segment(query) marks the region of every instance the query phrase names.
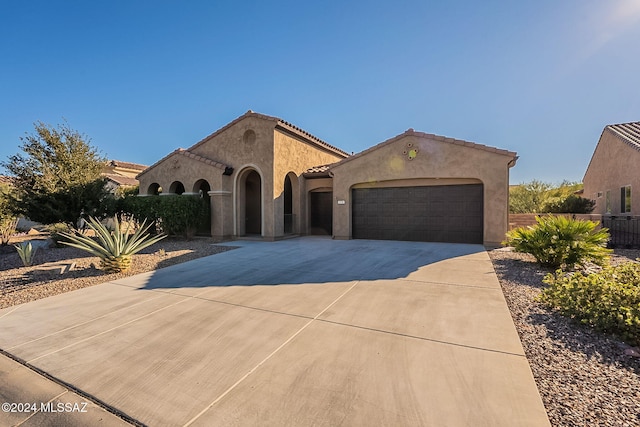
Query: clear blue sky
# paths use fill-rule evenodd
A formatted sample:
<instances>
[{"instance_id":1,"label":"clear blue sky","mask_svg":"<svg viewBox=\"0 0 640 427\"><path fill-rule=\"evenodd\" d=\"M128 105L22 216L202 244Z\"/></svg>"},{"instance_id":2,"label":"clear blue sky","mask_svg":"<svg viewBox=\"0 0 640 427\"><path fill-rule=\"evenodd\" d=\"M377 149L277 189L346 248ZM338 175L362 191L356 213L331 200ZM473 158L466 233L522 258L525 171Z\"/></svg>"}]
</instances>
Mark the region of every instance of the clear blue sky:
<instances>
[{"instance_id":1,"label":"clear blue sky","mask_svg":"<svg viewBox=\"0 0 640 427\"><path fill-rule=\"evenodd\" d=\"M126 0L104 1L3 1L0 14L0 160L19 152L20 137L32 132L35 120L55 125L66 119L71 127L89 136L93 145L109 158L151 165L177 147L188 147L250 109L288 121L345 150L357 152L396 135L409 128L517 151L521 159L511 171L511 182L581 180L604 125L640 120L640 0L442 1L198 1Z\"/></svg>"}]
</instances>

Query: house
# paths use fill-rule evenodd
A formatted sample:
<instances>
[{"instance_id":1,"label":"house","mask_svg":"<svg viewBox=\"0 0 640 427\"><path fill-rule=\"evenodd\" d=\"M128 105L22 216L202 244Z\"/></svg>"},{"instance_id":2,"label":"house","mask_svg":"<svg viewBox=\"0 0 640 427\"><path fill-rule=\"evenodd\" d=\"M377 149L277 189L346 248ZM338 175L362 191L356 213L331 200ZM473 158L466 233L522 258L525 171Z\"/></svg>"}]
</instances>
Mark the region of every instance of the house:
<instances>
[{"instance_id":1,"label":"house","mask_svg":"<svg viewBox=\"0 0 640 427\"><path fill-rule=\"evenodd\" d=\"M290 235L323 234L339 239L356 238L499 244L507 230L509 170L517 160L516 153L465 141L410 130L352 156L282 119L249 111L189 148L175 150L138 175L141 196L148 197L167 194L197 195L211 199L211 234L217 241L253 235L268 240L280 239Z\"/></svg>"},{"instance_id":2,"label":"house","mask_svg":"<svg viewBox=\"0 0 640 427\"><path fill-rule=\"evenodd\" d=\"M134 187L139 185L139 181L135 177L147 168L147 166L139 164L114 160L110 160L105 165L101 174L107 179L107 187L112 193L118 188L125 187Z\"/></svg>"},{"instance_id":3,"label":"house","mask_svg":"<svg viewBox=\"0 0 640 427\"><path fill-rule=\"evenodd\" d=\"M584 197L593 199L596 203L593 213L603 215L640 215L640 197L632 195L633 191L640 191L640 175L638 171L640 167L640 122L609 125L604 128L583 178L584 188Z\"/></svg>"}]
</instances>

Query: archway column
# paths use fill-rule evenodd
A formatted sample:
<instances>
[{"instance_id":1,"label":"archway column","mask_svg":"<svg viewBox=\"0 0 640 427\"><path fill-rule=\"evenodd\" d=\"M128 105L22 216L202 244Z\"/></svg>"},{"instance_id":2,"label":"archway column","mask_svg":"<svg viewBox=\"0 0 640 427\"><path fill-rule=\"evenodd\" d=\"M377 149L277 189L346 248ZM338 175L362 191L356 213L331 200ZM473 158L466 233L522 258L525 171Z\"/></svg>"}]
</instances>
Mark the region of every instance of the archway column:
<instances>
[{"instance_id":1,"label":"archway column","mask_svg":"<svg viewBox=\"0 0 640 427\"><path fill-rule=\"evenodd\" d=\"M215 190L217 191L210 191L207 193L210 197L211 225L211 237L217 241L230 240L233 234L233 200L231 191Z\"/></svg>"}]
</instances>

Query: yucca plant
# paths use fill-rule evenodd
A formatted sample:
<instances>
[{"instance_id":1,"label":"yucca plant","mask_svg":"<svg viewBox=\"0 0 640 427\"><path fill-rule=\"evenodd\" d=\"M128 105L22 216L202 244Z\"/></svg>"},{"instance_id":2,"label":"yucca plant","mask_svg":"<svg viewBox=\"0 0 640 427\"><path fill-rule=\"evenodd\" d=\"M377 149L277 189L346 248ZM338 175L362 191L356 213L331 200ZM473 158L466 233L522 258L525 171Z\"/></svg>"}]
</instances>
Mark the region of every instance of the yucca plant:
<instances>
[{"instance_id":1,"label":"yucca plant","mask_svg":"<svg viewBox=\"0 0 640 427\"><path fill-rule=\"evenodd\" d=\"M116 217L114 224L114 231L110 230L95 218L90 217L87 226L94 231L96 236L95 240L76 231L74 234L63 232L58 233L69 241L61 241L62 244L84 250L101 259L100 267L107 273L115 273L128 270L132 263L132 255L156 243L167 236L162 234L153 236L145 233L152 224L146 225L146 219L134 234L129 234L129 226L122 230Z\"/></svg>"},{"instance_id":2,"label":"yucca plant","mask_svg":"<svg viewBox=\"0 0 640 427\"><path fill-rule=\"evenodd\" d=\"M607 228L596 229L598 222L571 219L563 216L550 216L536 217L537 225L530 227L523 227L512 230L507 233L507 239L504 243L513 247L518 252L528 253L534 256L541 265L553 268L570 268L576 265L581 265L588 261L600 264L605 262L612 251L606 248L609 237Z\"/></svg>"},{"instance_id":3,"label":"yucca plant","mask_svg":"<svg viewBox=\"0 0 640 427\"><path fill-rule=\"evenodd\" d=\"M33 247L31 242L22 242L17 245L14 245L20 258L22 261L24 266L27 267L32 265L34 256L37 251L37 247L35 248Z\"/></svg>"}]
</instances>

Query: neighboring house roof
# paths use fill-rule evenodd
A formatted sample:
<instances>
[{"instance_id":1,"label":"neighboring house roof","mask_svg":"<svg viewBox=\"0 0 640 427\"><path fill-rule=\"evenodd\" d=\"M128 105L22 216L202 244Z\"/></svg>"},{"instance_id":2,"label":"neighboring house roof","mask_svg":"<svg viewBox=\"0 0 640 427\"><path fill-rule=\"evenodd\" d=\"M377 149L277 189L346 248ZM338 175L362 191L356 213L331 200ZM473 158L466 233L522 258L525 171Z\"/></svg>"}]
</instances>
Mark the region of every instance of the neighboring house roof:
<instances>
[{"instance_id":1,"label":"neighboring house roof","mask_svg":"<svg viewBox=\"0 0 640 427\"><path fill-rule=\"evenodd\" d=\"M632 122L628 123L609 125L605 127L606 130L610 130L612 132L621 139L628 144L634 147L635 149L640 150L640 122Z\"/></svg>"},{"instance_id":2,"label":"neighboring house roof","mask_svg":"<svg viewBox=\"0 0 640 427\"><path fill-rule=\"evenodd\" d=\"M299 137L317 147L328 151L343 157L349 157L348 153L330 144L292 124L279 118L258 113L249 110L244 114L214 132L189 148L189 150L193 149L204 143L247 117L254 117L275 122L276 124L276 128Z\"/></svg>"},{"instance_id":3,"label":"neighboring house roof","mask_svg":"<svg viewBox=\"0 0 640 427\"><path fill-rule=\"evenodd\" d=\"M134 178L128 177L122 175L107 173L102 175L108 180L120 186L135 186L139 184L138 180Z\"/></svg>"},{"instance_id":4,"label":"neighboring house roof","mask_svg":"<svg viewBox=\"0 0 640 427\"><path fill-rule=\"evenodd\" d=\"M583 182L591 167L596 151L605 132L609 132L623 142L640 152L640 122L628 122L630 123L614 124L605 126L599 139L585 172L583 178Z\"/></svg>"},{"instance_id":5,"label":"neighboring house roof","mask_svg":"<svg viewBox=\"0 0 640 427\"><path fill-rule=\"evenodd\" d=\"M145 173L166 160L173 156L179 155L184 156L203 163L216 167L225 171L232 170L232 167L212 159L193 153L187 149L178 148L149 167L144 170L139 174L138 173L137 178L141 176Z\"/></svg>"},{"instance_id":6,"label":"neighboring house roof","mask_svg":"<svg viewBox=\"0 0 640 427\"><path fill-rule=\"evenodd\" d=\"M331 167L343 164L357 158L390 144L404 137L413 136L420 137L452 144L459 145L512 157L512 163L510 163L510 167L514 166L518 157L516 152L514 152L467 141L450 138L442 136L416 131L412 129L409 129L403 133L391 138L363 151L351 156L331 165Z\"/></svg>"},{"instance_id":7,"label":"neighboring house roof","mask_svg":"<svg viewBox=\"0 0 640 427\"><path fill-rule=\"evenodd\" d=\"M136 170L143 171L148 167L145 165L129 162L125 162L117 160L112 160L108 162L110 167Z\"/></svg>"}]
</instances>

